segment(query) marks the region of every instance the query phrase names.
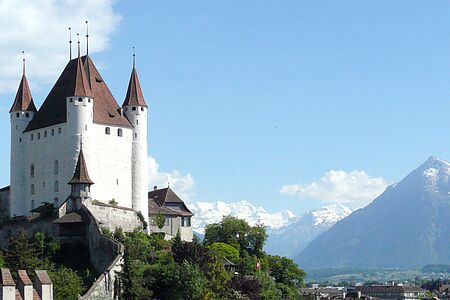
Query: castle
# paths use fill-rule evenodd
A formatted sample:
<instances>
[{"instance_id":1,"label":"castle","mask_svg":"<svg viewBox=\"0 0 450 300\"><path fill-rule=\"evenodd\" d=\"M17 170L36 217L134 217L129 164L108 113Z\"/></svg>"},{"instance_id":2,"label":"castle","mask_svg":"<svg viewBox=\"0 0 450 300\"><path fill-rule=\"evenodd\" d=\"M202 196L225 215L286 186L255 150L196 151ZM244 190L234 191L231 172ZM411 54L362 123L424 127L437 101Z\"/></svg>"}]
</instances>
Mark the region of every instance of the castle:
<instances>
[{"instance_id":1,"label":"castle","mask_svg":"<svg viewBox=\"0 0 450 300\"><path fill-rule=\"evenodd\" d=\"M90 177L94 183L90 190L90 198L105 202L114 201L118 206L130 208L141 213L148 220L148 182L147 121L148 107L144 99L134 61L126 96L120 107L88 54L81 57L78 50L78 57L70 60L39 110L36 109L26 76L24 63L22 78L13 104L10 110L11 134L11 177L9 196L10 216L28 216L32 210L46 202L54 203L54 207L59 207L71 192L71 187L67 184L73 177L82 146L85 163L88 167Z\"/></svg>"}]
</instances>

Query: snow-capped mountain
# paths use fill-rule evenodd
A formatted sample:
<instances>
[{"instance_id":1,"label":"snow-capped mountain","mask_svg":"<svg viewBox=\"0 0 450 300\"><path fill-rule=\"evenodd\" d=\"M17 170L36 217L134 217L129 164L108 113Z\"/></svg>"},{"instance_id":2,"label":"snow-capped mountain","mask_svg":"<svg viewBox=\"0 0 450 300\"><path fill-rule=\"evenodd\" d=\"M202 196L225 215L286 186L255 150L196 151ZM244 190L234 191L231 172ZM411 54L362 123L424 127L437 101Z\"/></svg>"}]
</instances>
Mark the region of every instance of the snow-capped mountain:
<instances>
[{"instance_id":1,"label":"snow-capped mountain","mask_svg":"<svg viewBox=\"0 0 450 300\"><path fill-rule=\"evenodd\" d=\"M341 204L334 204L313 210L302 215L289 225L278 229L268 229L268 239L265 246L265 250L271 254L281 255L291 257L295 257L318 236L327 230L339 221L345 218L352 213L351 209Z\"/></svg>"},{"instance_id":2,"label":"snow-capped mountain","mask_svg":"<svg viewBox=\"0 0 450 300\"><path fill-rule=\"evenodd\" d=\"M354 212L350 216L336 224L309 244L295 259L304 269L339 268L401 268L408 269L417 268L430 264L450 264L450 193L450 164L442 159L431 157L397 184L391 185L379 196L367 206Z\"/></svg>"},{"instance_id":3,"label":"snow-capped mountain","mask_svg":"<svg viewBox=\"0 0 450 300\"><path fill-rule=\"evenodd\" d=\"M197 202L189 204L189 207L195 215L192 226L194 231L203 235L205 226L209 224L220 222L223 216L230 215L247 221L251 225L262 224L269 228L277 229L287 225L294 221L296 218L295 214L288 210L282 212L270 213L266 211L263 207L258 207L253 205L247 201L243 201L231 203L227 203L220 201L215 202Z\"/></svg>"}]
</instances>

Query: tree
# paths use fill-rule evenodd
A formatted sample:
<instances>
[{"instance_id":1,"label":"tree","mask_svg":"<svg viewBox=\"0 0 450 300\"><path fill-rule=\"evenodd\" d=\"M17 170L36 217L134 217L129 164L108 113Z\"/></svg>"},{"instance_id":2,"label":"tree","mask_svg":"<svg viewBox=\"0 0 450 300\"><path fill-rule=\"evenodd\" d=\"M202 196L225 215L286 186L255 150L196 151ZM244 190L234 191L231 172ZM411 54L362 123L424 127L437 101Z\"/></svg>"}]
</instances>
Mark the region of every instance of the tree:
<instances>
[{"instance_id":1,"label":"tree","mask_svg":"<svg viewBox=\"0 0 450 300\"><path fill-rule=\"evenodd\" d=\"M50 271L48 273L53 283L54 291L54 298L57 300L72 300L78 299L85 289L82 278L73 271L65 267L61 267L56 270Z\"/></svg>"},{"instance_id":2,"label":"tree","mask_svg":"<svg viewBox=\"0 0 450 300\"><path fill-rule=\"evenodd\" d=\"M229 285L230 290L238 291L247 296L252 300L255 299L260 299L260 294L262 287L262 286L258 281L258 280L253 277L247 276L235 276L230 280Z\"/></svg>"},{"instance_id":3,"label":"tree","mask_svg":"<svg viewBox=\"0 0 450 300\"><path fill-rule=\"evenodd\" d=\"M285 257L275 256L270 256L269 254L268 258L269 268L270 268L269 273L275 280L277 282L285 285L291 288L297 288L302 286L306 273L295 264L293 260Z\"/></svg>"},{"instance_id":4,"label":"tree","mask_svg":"<svg viewBox=\"0 0 450 300\"><path fill-rule=\"evenodd\" d=\"M216 242L209 245L208 248L212 254L217 256L221 258L226 258L230 260L235 263L237 263L239 259L239 251L235 248L225 243L221 242Z\"/></svg>"},{"instance_id":5,"label":"tree","mask_svg":"<svg viewBox=\"0 0 450 300\"><path fill-rule=\"evenodd\" d=\"M206 226L205 231L204 244L207 246L215 242L223 242L236 248L242 255L242 251L246 251L251 255L260 255L262 251L267 236L265 228L261 225L251 226L244 220L229 216L225 216L220 223L211 224Z\"/></svg>"},{"instance_id":6,"label":"tree","mask_svg":"<svg viewBox=\"0 0 450 300\"><path fill-rule=\"evenodd\" d=\"M18 270L27 270L31 272L42 267L42 262L38 258L38 254L33 244L29 242L24 230L19 230L16 236L11 237L10 239L8 248L6 252L6 260L8 263L8 267L15 272Z\"/></svg>"}]
</instances>

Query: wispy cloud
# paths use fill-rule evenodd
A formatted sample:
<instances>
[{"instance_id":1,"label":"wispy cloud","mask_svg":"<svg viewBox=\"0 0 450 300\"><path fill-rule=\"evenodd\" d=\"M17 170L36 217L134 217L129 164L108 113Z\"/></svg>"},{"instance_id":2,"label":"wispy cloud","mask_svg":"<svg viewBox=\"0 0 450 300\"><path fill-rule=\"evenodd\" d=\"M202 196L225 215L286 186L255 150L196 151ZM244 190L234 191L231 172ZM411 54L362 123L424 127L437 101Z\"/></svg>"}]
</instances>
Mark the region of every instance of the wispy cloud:
<instances>
[{"instance_id":1,"label":"wispy cloud","mask_svg":"<svg viewBox=\"0 0 450 300\"><path fill-rule=\"evenodd\" d=\"M195 183L194 179L190 173L184 174L181 173L177 170L167 172L163 172L159 170L159 165L155 158L149 156L149 169L148 167L149 175L149 188L151 191L156 184L159 188L166 187L170 182L170 187L180 196L183 201L189 201L191 196L193 195L193 190Z\"/></svg>"},{"instance_id":2,"label":"wispy cloud","mask_svg":"<svg viewBox=\"0 0 450 300\"><path fill-rule=\"evenodd\" d=\"M379 177L378 178L372 177L365 172L356 170L349 172L338 170L331 170L318 180L313 182L303 184L301 183L285 185L280 189L280 193L285 195L296 196L303 200L310 199L314 199L329 203L343 203L355 209L365 206L385 190L387 183L383 178Z\"/></svg>"},{"instance_id":3,"label":"wispy cloud","mask_svg":"<svg viewBox=\"0 0 450 300\"><path fill-rule=\"evenodd\" d=\"M34 1L20 0L1 0L0 5L0 59L0 92L12 92L16 90L21 73L21 51L26 50L27 70L32 88L36 88L43 84L51 83L68 59L68 27L72 27L75 41L76 39L75 33L79 32L83 38L85 34L85 20L89 20L90 26L90 52L99 52L108 48L111 35L119 25L121 16L114 11L113 5L115 1L109 0L81 0L77 1L67 0L60 1L52 0L38 0ZM76 41L73 48L75 51Z\"/></svg>"}]
</instances>

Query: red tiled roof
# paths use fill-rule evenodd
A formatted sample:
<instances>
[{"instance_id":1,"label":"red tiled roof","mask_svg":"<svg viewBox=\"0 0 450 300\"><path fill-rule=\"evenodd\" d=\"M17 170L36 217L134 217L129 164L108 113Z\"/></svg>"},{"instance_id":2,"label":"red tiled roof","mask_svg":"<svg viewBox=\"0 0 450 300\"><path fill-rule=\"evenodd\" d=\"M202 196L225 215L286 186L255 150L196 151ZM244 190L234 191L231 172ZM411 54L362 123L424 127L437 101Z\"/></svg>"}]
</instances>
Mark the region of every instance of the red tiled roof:
<instances>
[{"instance_id":1,"label":"red tiled roof","mask_svg":"<svg viewBox=\"0 0 450 300\"><path fill-rule=\"evenodd\" d=\"M69 182L68 184L72 185L75 184L94 184L92 180L90 179L87 168L86 163L83 152L82 148L81 146L77 163L73 177Z\"/></svg>"},{"instance_id":2,"label":"red tiled roof","mask_svg":"<svg viewBox=\"0 0 450 300\"><path fill-rule=\"evenodd\" d=\"M63 123L65 123L67 115L66 98L73 95L74 92L84 93L83 89L89 91L90 95L93 99L94 112L93 119L94 123L98 124L128 127L133 127L126 117L120 113L120 108L89 56L82 56L81 63L84 68L84 72L79 72L80 62L78 58L70 61L69 62L58 79L44 102L34 117L25 130L26 132Z\"/></svg>"},{"instance_id":3,"label":"red tiled roof","mask_svg":"<svg viewBox=\"0 0 450 300\"><path fill-rule=\"evenodd\" d=\"M128 106L132 105L137 106L141 106L148 107L144 98L140 84L136 69L134 66L131 74L127 92L124 102L122 106Z\"/></svg>"},{"instance_id":4,"label":"red tiled roof","mask_svg":"<svg viewBox=\"0 0 450 300\"><path fill-rule=\"evenodd\" d=\"M27 270L18 270L18 274L19 278L24 285L31 285L33 284L28 275L26 271Z\"/></svg>"},{"instance_id":5,"label":"red tiled roof","mask_svg":"<svg viewBox=\"0 0 450 300\"><path fill-rule=\"evenodd\" d=\"M1 271L1 282L3 286L15 286L15 283L11 274L10 270L7 268L2 268Z\"/></svg>"},{"instance_id":6,"label":"red tiled roof","mask_svg":"<svg viewBox=\"0 0 450 300\"><path fill-rule=\"evenodd\" d=\"M149 215L153 215L161 213L166 215L189 216L195 215L190 211L182 200L178 196L175 192L169 188L158 189L148 192L148 200ZM169 207L170 204L178 204L179 209L174 209L173 207Z\"/></svg>"},{"instance_id":7,"label":"red tiled roof","mask_svg":"<svg viewBox=\"0 0 450 300\"><path fill-rule=\"evenodd\" d=\"M35 270L35 273L37 278L41 283L42 284L52 284L52 282L50 278L45 270Z\"/></svg>"},{"instance_id":8,"label":"red tiled roof","mask_svg":"<svg viewBox=\"0 0 450 300\"><path fill-rule=\"evenodd\" d=\"M29 87L27 79L25 74L23 74L14 102L9 112L26 111L30 111L35 112L37 111L32 97L31 91Z\"/></svg>"},{"instance_id":9,"label":"red tiled roof","mask_svg":"<svg viewBox=\"0 0 450 300\"><path fill-rule=\"evenodd\" d=\"M76 69L73 80L75 81L73 88L73 90L69 90L69 95L78 96L85 96L92 97L91 88L88 82L88 80L82 61L80 57L78 57L77 60L76 65Z\"/></svg>"}]
</instances>

